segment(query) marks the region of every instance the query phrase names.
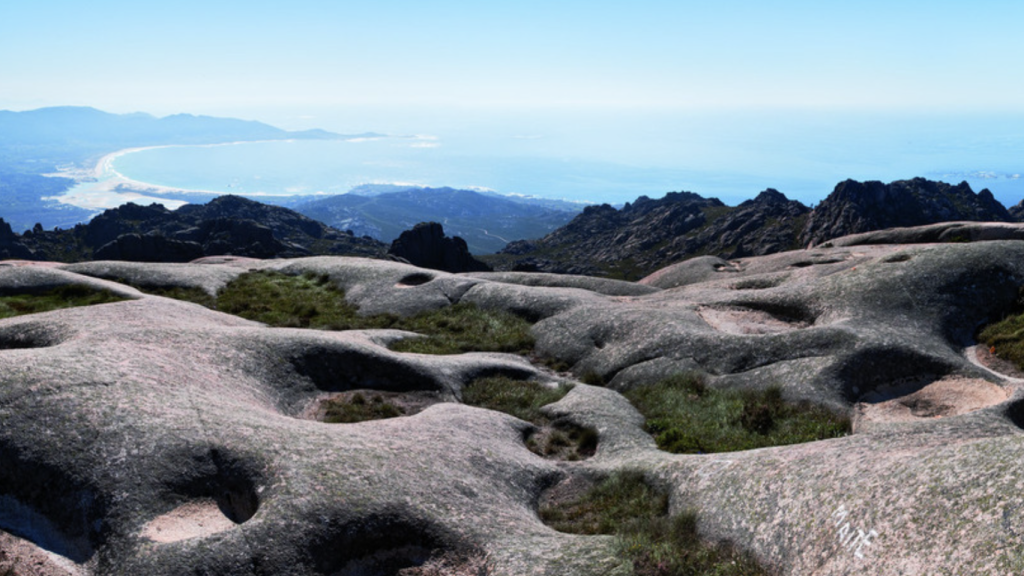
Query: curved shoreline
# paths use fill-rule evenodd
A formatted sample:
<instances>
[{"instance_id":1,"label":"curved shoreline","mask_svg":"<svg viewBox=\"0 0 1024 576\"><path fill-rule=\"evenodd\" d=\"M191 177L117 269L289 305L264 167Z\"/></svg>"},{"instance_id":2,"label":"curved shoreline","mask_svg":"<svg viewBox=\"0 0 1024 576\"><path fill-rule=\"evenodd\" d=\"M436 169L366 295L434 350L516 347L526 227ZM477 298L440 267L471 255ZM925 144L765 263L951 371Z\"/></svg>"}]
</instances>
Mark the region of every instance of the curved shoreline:
<instances>
[{"instance_id":1,"label":"curved shoreline","mask_svg":"<svg viewBox=\"0 0 1024 576\"><path fill-rule=\"evenodd\" d=\"M124 155L142 151L166 148L185 147L210 147L269 142L294 141L286 138L286 140L269 140L237 141L209 144L169 144L127 148L106 154L100 158L92 169L65 172L55 175L72 178L76 181L76 185L59 195L44 198L84 209L100 211L117 207L129 202L146 204L153 203L161 204L169 209L174 210L190 202L182 200L176 200L152 196L158 194L184 194L225 195L231 192L196 189L188 189L166 186L139 181L125 176L114 168L114 161Z\"/></svg>"}]
</instances>

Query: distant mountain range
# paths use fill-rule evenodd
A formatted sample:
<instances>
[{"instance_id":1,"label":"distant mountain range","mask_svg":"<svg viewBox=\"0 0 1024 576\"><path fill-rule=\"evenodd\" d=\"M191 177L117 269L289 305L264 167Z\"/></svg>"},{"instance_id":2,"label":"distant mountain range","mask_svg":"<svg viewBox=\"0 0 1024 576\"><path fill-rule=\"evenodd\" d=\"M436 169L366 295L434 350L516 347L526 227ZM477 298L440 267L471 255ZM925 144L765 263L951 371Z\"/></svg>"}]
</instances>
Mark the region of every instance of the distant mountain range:
<instances>
[{"instance_id":1,"label":"distant mountain range","mask_svg":"<svg viewBox=\"0 0 1024 576\"><path fill-rule=\"evenodd\" d=\"M494 269L595 275L635 280L671 264L702 255L730 259L769 254L827 243L834 238L871 231L953 221L1011 222L1024 220L1024 203L1007 210L985 190L975 194L967 184L954 185L919 178L891 183L844 181L814 210L771 189L733 208L689 192L675 192L654 200L643 196L619 209L606 205L588 207L563 226L539 239L509 243L500 253L479 258ZM69 230L44 230L41 226L19 235L0 219L0 258L73 261L100 259L144 261L186 261L203 256L230 255L270 258L328 254L378 258L401 257L423 266L443 266L450 271L479 269L461 238L446 239L440 224L413 224L400 241L389 246L371 237L337 229L290 209L224 195L204 205L187 205L174 212L158 205L144 207L130 204L111 210ZM478 199L460 191L441 189L424 193L423 197L469 198L461 219L471 223ZM365 200L402 192L388 192Z\"/></svg>"},{"instance_id":2,"label":"distant mountain range","mask_svg":"<svg viewBox=\"0 0 1024 576\"><path fill-rule=\"evenodd\" d=\"M104 155L121 149L154 145L220 143L224 142L289 139L333 139L384 136L376 133L345 135L318 130L290 132L259 122L181 114L160 118L141 113L117 115L86 107L55 107L23 112L0 111L0 216L16 231L32 229L36 223L44 223L44 228L69 228L92 217L92 212L44 198L58 196L75 183L69 178L43 177L64 167L91 165ZM496 252L513 240L542 236L563 225L582 209L582 204L527 197L506 197L490 192L371 184L357 187L353 194L322 198L287 198L276 202L343 230L350 230L358 237L366 235L388 243L419 222L436 221L466 240L471 251L482 254ZM211 201L216 195L167 196L194 203Z\"/></svg>"},{"instance_id":3,"label":"distant mountain range","mask_svg":"<svg viewBox=\"0 0 1024 576\"><path fill-rule=\"evenodd\" d=\"M463 241L448 243L440 230L430 225L407 237L426 239L433 245L466 247L496 269L570 273L637 279L667 265L700 255L734 258L772 253L826 242L831 238L868 231L949 221L1024 221L1024 202L1007 210L986 189L976 194L967 183L954 185L917 178L889 183L844 181L814 210L772 189L734 207L690 192L672 192L657 200L643 196L620 208L604 205L587 207L559 201L503 196L483 191L374 185L360 186L350 194L321 198L289 199L291 209L227 196L172 211L158 205L145 207L130 205L106 212L85 225L91 213L41 198L61 194L73 181L42 176L66 165L80 166L116 150L138 146L304 138L319 139L352 137L321 131L288 132L259 122L186 115L158 118L145 114L114 115L90 108L64 107L21 112L0 112L0 257L72 261L98 258L186 260L197 255L234 254L260 258L332 253L386 258L388 243L421 222L436 222Z\"/></svg>"},{"instance_id":4,"label":"distant mountain range","mask_svg":"<svg viewBox=\"0 0 1024 576\"><path fill-rule=\"evenodd\" d=\"M182 114L158 118L145 113L113 114L87 107L54 107L21 112L0 111L0 164L6 172L38 173L51 172L63 165L78 164L120 149L156 145L187 144L210 144L237 141L295 139L335 139L353 137L319 130L289 132L260 122Z\"/></svg>"},{"instance_id":5,"label":"distant mountain range","mask_svg":"<svg viewBox=\"0 0 1024 576\"><path fill-rule=\"evenodd\" d=\"M538 205L527 199L507 197L473 191L448 188L407 188L365 195L356 192L319 199L294 206L296 211L341 230L350 230L357 236L367 235L387 242L394 240L404 231L421 222L432 221L441 223L447 233L464 239L473 254L489 254L499 251L512 241L543 236L569 222L583 207L565 202L562 210Z\"/></svg>"}]
</instances>

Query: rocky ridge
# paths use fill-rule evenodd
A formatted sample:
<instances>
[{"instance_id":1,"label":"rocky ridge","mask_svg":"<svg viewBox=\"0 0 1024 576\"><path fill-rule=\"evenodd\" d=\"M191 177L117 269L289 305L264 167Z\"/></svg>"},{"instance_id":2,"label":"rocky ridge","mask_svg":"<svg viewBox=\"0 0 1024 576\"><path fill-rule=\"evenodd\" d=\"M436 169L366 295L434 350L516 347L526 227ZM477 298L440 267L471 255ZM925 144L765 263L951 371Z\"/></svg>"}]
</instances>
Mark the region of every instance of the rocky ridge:
<instances>
[{"instance_id":1,"label":"rocky ridge","mask_svg":"<svg viewBox=\"0 0 1024 576\"><path fill-rule=\"evenodd\" d=\"M162 262L187 262L204 256L229 255L263 258L304 256L316 254L340 254L382 258L387 250L384 244L369 238L360 238L332 228L288 209L264 204L236 196L221 196L206 204L184 206L174 211L157 204L142 207L131 203L98 215L87 224L76 225L73 229L48 231L38 227L19 236L0 232L0 257L71 262L84 260L105 259Z\"/></svg>"},{"instance_id":2,"label":"rocky ridge","mask_svg":"<svg viewBox=\"0 0 1024 576\"><path fill-rule=\"evenodd\" d=\"M1024 449L1024 382L978 364L974 330L1014 307L1024 282L1024 244L1016 239L966 243L824 247L724 260L710 255L673 265L639 283L510 272L460 275L379 260L333 257L284 260L210 259L191 264L88 262L68 265L13 263L0 267L0 286L7 292L76 282L108 288L130 300L0 320L0 531L0 544L46 562L52 574L355 574L373 558L397 558L412 568L448 559L449 573L584 575L632 573L614 554L612 537L562 534L542 524L535 508L543 493L571 475L635 469L671 492L671 514L694 508L703 538L731 541L780 575L954 573L999 574L1020 572L1024 555L1024 478L1017 465ZM412 335L388 330L336 332L270 328L192 304L140 293L106 278L137 278L151 285L197 287L211 292L252 268L326 275L362 313L410 313L466 302L532 317L538 353L568 364L572 372L558 375L516 356L497 354L430 356L389 351L385 343ZM707 374L709 386L761 388L778 383L787 399L819 402L855 416L854 435L811 443L713 455L672 455L658 450L634 408L616 391L689 369ZM476 376L497 374L576 386L546 412L599 431L597 453L580 463L544 460L523 445L529 422L459 403L461 389ZM391 391L432 391L444 400L411 417L330 426L304 418L306 406L327 394L361 388ZM610 384L604 388L573 381L591 372Z\"/></svg>"},{"instance_id":3,"label":"rocky ridge","mask_svg":"<svg viewBox=\"0 0 1024 576\"><path fill-rule=\"evenodd\" d=\"M995 200L987 189L975 194L966 182L956 186L919 178L891 183L844 181L813 210L771 188L752 199L733 207L690 193L671 193L656 201L643 197L619 210L607 205L588 208L567 225L538 240L512 242L497 256L485 259L497 269L597 275L636 280L660 268L685 259L707 255L727 259L775 253L862 232L951 221L1015 221L1014 216Z\"/></svg>"}]
</instances>

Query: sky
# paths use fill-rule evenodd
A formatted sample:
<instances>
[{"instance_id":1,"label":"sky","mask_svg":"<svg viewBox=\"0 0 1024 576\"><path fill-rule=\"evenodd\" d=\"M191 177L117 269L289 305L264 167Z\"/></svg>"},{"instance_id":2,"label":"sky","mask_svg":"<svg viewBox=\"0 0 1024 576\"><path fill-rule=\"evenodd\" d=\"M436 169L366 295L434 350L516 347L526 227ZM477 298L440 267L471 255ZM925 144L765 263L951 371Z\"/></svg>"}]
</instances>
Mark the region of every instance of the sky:
<instances>
[{"instance_id":1,"label":"sky","mask_svg":"<svg viewBox=\"0 0 1024 576\"><path fill-rule=\"evenodd\" d=\"M1024 86L1021 0L619 0L494 0L474 2L443 0L247 0L178 0L174 3L115 0L0 0L0 110L28 110L48 106L81 105L116 113L144 112L159 116L188 113L258 120L289 130L320 128L346 134L369 132L437 137L439 162L486 154L497 171L509 156L616 164L620 172L661 169L675 171L645 192L655 196L680 188L740 202L769 185L807 203L819 200L844 178L891 180L921 176L991 188L1001 202L1015 205L1024 194ZM595 164L561 176L587 182Z\"/></svg>"},{"instance_id":2,"label":"sky","mask_svg":"<svg viewBox=\"0 0 1024 576\"><path fill-rule=\"evenodd\" d=\"M0 109L23 110L56 105L87 105L113 112L144 111L159 115L182 112L248 117L331 107L358 107L399 110L460 109L726 110L778 108L987 112L1024 112L1024 47L1018 26L1024 19L1024 3L1017 0L861 0L857 2L778 0L487 1L481 2L376 0L202 1L150 2L102 0L0 0Z\"/></svg>"}]
</instances>

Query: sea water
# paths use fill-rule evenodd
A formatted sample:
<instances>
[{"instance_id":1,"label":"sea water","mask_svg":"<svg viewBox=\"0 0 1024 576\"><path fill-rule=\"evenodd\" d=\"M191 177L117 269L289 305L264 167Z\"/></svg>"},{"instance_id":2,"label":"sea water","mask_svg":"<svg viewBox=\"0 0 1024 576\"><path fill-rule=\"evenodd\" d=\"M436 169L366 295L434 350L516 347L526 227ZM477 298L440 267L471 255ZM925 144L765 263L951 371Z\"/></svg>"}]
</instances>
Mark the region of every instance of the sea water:
<instances>
[{"instance_id":1,"label":"sea water","mask_svg":"<svg viewBox=\"0 0 1024 576\"><path fill-rule=\"evenodd\" d=\"M1024 117L987 115L751 111L741 113L551 113L442 118L432 123L407 122L412 129L404 133L393 122L388 137L336 140L298 140L155 148L122 155L114 161L114 168L126 177L146 183L187 190L203 190L260 197L343 193L363 183L393 183L435 187L482 188L504 193L620 205L643 195L656 198L667 192L687 190L734 205L770 187L809 205L821 200L843 179L888 181L919 176L956 183L966 180L976 191L988 187L1005 206L1015 205L1024 197ZM334 131L346 132L345 126L325 120Z\"/></svg>"}]
</instances>

